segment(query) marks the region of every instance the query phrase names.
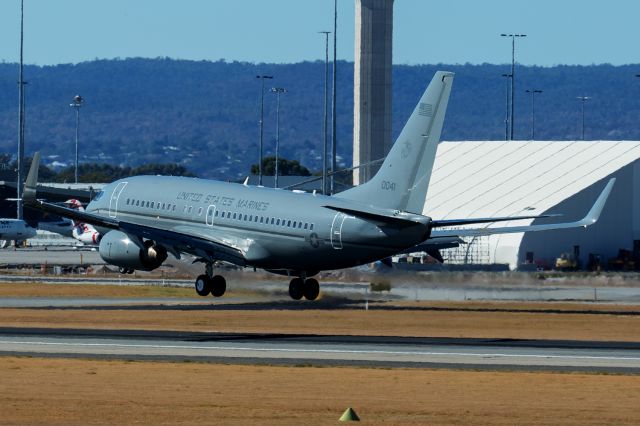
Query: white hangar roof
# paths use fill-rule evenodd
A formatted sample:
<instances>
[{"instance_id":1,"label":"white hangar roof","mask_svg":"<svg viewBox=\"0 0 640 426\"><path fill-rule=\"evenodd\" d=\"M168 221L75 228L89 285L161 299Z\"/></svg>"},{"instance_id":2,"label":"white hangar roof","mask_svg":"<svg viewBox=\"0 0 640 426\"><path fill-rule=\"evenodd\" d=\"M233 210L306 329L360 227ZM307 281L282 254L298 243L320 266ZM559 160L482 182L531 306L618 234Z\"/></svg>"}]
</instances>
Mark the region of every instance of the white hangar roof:
<instances>
[{"instance_id":1,"label":"white hangar roof","mask_svg":"<svg viewBox=\"0 0 640 426\"><path fill-rule=\"evenodd\" d=\"M540 214L587 187L640 158L640 141L462 141L458 142L441 142L438 147L436 158L423 213L436 219L441 219Z\"/></svg>"}]
</instances>

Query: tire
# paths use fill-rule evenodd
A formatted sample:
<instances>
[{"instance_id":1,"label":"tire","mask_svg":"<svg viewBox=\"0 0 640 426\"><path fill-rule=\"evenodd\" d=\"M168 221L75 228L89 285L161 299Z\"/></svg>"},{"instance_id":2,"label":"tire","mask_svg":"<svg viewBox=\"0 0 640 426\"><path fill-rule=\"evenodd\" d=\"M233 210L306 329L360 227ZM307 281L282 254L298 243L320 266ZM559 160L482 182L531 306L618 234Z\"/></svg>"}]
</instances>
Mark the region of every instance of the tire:
<instances>
[{"instance_id":1,"label":"tire","mask_svg":"<svg viewBox=\"0 0 640 426\"><path fill-rule=\"evenodd\" d=\"M208 296L211 292L211 282L210 278L206 275L201 275L196 278L195 284L195 290L198 295L203 297Z\"/></svg>"},{"instance_id":2,"label":"tire","mask_svg":"<svg viewBox=\"0 0 640 426\"><path fill-rule=\"evenodd\" d=\"M314 300L318 297L320 289L319 287L319 283L316 279L310 278L305 281L304 284L303 292L305 299L310 300Z\"/></svg>"},{"instance_id":3,"label":"tire","mask_svg":"<svg viewBox=\"0 0 640 426\"><path fill-rule=\"evenodd\" d=\"M291 298L295 300L299 300L303 297L304 293L304 284L301 278L295 278L290 281L289 290L289 294Z\"/></svg>"},{"instance_id":4,"label":"tire","mask_svg":"<svg viewBox=\"0 0 640 426\"><path fill-rule=\"evenodd\" d=\"M220 275L216 275L210 279L211 286L210 286L212 297L219 297L223 296L226 290L226 281L224 277Z\"/></svg>"}]
</instances>

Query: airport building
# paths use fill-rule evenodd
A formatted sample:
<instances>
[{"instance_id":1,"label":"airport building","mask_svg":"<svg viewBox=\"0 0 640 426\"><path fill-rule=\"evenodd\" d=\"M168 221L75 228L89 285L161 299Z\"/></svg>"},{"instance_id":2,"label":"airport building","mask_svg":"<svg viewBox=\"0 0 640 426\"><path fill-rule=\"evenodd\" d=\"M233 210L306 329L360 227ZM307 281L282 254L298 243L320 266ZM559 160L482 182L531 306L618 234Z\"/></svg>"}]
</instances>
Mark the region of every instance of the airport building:
<instances>
[{"instance_id":1,"label":"airport building","mask_svg":"<svg viewBox=\"0 0 640 426\"><path fill-rule=\"evenodd\" d=\"M563 214L559 217L537 219L534 223L564 222L578 220L584 217L610 178L616 177L616 183L598 222L590 227L551 231L486 236L469 239L457 248L442 251L445 262L461 264L508 264L510 268L553 267L563 252L568 259L574 256L583 270L598 261L604 270L611 266L610 262L620 262L620 249L624 249L631 259L637 259L640 253L640 141L464 141L466 142L440 142L423 214L439 219L552 214ZM494 227L531 224L529 220L488 225Z\"/></svg>"}]
</instances>

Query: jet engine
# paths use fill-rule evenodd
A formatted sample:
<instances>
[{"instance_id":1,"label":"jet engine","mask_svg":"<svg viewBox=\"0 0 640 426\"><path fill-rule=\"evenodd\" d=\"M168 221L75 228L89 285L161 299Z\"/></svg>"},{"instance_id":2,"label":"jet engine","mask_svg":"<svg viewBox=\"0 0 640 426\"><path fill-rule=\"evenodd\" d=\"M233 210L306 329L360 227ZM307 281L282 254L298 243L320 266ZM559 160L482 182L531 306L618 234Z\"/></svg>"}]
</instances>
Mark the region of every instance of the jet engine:
<instances>
[{"instance_id":1,"label":"jet engine","mask_svg":"<svg viewBox=\"0 0 640 426\"><path fill-rule=\"evenodd\" d=\"M112 230L105 234L100 241L99 248L100 255L105 262L126 269L133 269L150 271L159 267L167 259L167 252L166 248L150 240L145 241L142 248L125 233L117 230Z\"/></svg>"}]
</instances>

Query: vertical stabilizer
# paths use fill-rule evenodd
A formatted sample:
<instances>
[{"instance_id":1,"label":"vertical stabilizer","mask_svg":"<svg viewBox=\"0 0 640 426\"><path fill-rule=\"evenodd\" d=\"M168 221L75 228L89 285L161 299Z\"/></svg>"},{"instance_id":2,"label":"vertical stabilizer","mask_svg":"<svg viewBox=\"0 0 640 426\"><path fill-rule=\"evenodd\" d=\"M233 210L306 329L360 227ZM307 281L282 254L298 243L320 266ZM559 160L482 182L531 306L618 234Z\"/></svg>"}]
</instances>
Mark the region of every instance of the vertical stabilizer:
<instances>
[{"instance_id":1,"label":"vertical stabilizer","mask_svg":"<svg viewBox=\"0 0 640 426\"><path fill-rule=\"evenodd\" d=\"M379 207L394 209L421 214L424 206L426 195L445 116L454 74L450 72L437 71L376 175L368 182L338 194L335 196Z\"/></svg>"}]
</instances>

